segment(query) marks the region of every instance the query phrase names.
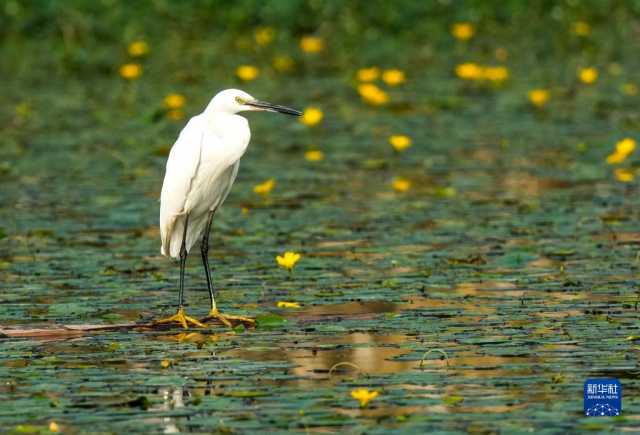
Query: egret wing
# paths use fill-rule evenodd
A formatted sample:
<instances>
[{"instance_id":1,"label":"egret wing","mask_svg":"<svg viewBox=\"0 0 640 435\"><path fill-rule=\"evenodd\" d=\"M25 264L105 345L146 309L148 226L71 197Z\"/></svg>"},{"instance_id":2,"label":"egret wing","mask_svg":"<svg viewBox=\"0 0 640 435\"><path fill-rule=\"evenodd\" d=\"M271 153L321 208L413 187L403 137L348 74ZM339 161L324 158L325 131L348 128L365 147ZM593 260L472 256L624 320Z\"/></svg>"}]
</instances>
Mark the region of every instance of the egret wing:
<instances>
[{"instance_id":1,"label":"egret wing","mask_svg":"<svg viewBox=\"0 0 640 435\"><path fill-rule=\"evenodd\" d=\"M201 120L197 117L193 117L185 126L171 150L167 161L166 170L161 195L160 218L160 228L162 243L162 255L170 255L170 241L177 217L184 213L184 207L194 179L196 176L201 159L201 154L204 130Z\"/></svg>"},{"instance_id":2,"label":"egret wing","mask_svg":"<svg viewBox=\"0 0 640 435\"><path fill-rule=\"evenodd\" d=\"M238 171L239 161L231 166L220 172L220 168L216 166L213 177L214 181L209 181L205 184L199 183L199 179L195 179L188 202L185 207L189 214L189 226L186 239L186 248L188 252L193 245L203 236L209 216L210 211L215 211L221 206L231 190L234 181ZM204 157L199 169L200 172L207 171L202 167L207 167ZM182 226L178 222L175 231ZM196 202L195 206L192 202L192 198ZM203 149L203 155L207 154ZM176 243L172 240L171 244Z\"/></svg>"},{"instance_id":3,"label":"egret wing","mask_svg":"<svg viewBox=\"0 0 640 435\"><path fill-rule=\"evenodd\" d=\"M227 184L219 202L216 206L216 208L220 206L226 199L226 198L230 192L237 175L240 163L239 159L238 161L234 163L232 167L230 168L230 172L229 176L227 180Z\"/></svg>"}]
</instances>

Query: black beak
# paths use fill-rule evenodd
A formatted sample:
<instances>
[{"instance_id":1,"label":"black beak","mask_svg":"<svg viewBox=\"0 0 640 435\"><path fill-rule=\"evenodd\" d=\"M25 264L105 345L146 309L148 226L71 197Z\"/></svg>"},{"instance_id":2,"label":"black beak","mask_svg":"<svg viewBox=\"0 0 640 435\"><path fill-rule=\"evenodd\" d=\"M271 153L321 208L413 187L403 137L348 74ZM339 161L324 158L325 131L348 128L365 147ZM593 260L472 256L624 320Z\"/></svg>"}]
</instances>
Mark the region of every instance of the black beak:
<instances>
[{"instance_id":1,"label":"black beak","mask_svg":"<svg viewBox=\"0 0 640 435\"><path fill-rule=\"evenodd\" d=\"M244 104L269 111L281 113L289 115L297 116L301 116L302 112L294 109L283 106L277 105L262 101L256 100L252 100L254 101L249 101Z\"/></svg>"}]
</instances>

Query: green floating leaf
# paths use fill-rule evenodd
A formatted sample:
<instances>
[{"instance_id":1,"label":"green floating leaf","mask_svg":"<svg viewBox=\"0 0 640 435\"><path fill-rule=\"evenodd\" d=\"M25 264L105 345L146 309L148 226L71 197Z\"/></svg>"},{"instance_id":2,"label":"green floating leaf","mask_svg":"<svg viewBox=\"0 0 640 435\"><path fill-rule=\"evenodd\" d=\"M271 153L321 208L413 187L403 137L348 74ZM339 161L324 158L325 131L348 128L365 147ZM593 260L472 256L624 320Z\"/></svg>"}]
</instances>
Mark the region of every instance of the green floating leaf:
<instances>
[{"instance_id":1,"label":"green floating leaf","mask_svg":"<svg viewBox=\"0 0 640 435\"><path fill-rule=\"evenodd\" d=\"M397 288L399 285L398 281L395 279L387 279L382 281L382 285L383 287L392 288Z\"/></svg>"},{"instance_id":2,"label":"green floating leaf","mask_svg":"<svg viewBox=\"0 0 640 435\"><path fill-rule=\"evenodd\" d=\"M465 258L448 258L447 260L449 264L456 265L482 265L487 264L487 260L483 256L479 255L472 255Z\"/></svg>"},{"instance_id":3,"label":"green floating leaf","mask_svg":"<svg viewBox=\"0 0 640 435\"><path fill-rule=\"evenodd\" d=\"M558 257L567 257L572 256L576 254L576 251L573 249L556 249L547 253L548 256L553 258Z\"/></svg>"},{"instance_id":4,"label":"green floating leaf","mask_svg":"<svg viewBox=\"0 0 640 435\"><path fill-rule=\"evenodd\" d=\"M54 236L54 232L52 229L42 228L36 228L29 231L28 231L27 235L30 237L41 238L49 238Z\"/></svg>"},{"instance_id":5,"label":"green floating leaf","mask_svg":"<svg viewBox=\"0 0 640 435\"><path fill-rule=\"evenodd\" d=\"M506 267L513 268L520 268L526 266L530 262L538 258L538 256L534 253L523 251L515 251L506 253L499 261L499 264Z\"/></svg>"},{"instance_id":6,"label":"green floating leaf","mask_svg":"<svg viewBox=\"0 0 640 435\"><path fill-rule=\"evenodd\" d=\"M265 314L256 317L256 321L258 328L272 328L282 326L287 323L287 319L283 317L276 314Z\"/></svg>"},{"instance_id":7,"label":"green floating leaf","mask_svg":"<svg viewBox=\"0 0 640 435\"><path fill-rule=\"evenodd\" d=\"M451 395L453 396L447 396L443 398L443 403L450 406L456 406L460 404L464 401L464 397L455 395Z\"/></svg>"},{"instance_id":8,"label":"green floating leaf","mask_svg":"<svg viewBox=\"0 0 640 435\"><path fill-rule=\"evenodd\" d=\"M46 428L43 426L39 426L27 424L23 424L15 427L10 433L15 434L39 434L45 432L46 432Z\"/></svg>"},{"instance_id":9,"label":"green floating leaf","mask_svg":"<svg viewBox=\"0 0 640 435\"><path fill-rule=\"evenodd\" d=\"M361 166L363 169L372 170L377 170L381 169L386 168L388 164L386 160L382 159L367 159L362 162Z\"/></svg>"},{"instance_id":10,"label":"green floating leaf","mask_svg":"<svg viewBox=\"0 0 640 435\"><path fill-rule=\"evenodd\" d=\"M434 190L434 194L438 197L445 198L450 198L456 196L457 192L457 190L453 187L448 186L450 187L438 187Z\"/></svg>"},{"instance_id":11,"label":"green floating leaf","mask_svg":"<svg viewBox=\"0 0 640 435\"><path fill-rule=\"evenodd\" d=\"M73 302L69 303L60 303L52 304L49 308L49 314L53 316L64 316L83 315L91 312L95 309L89 304L78 302Z\"/></svg>"},{"instance_id":12,"label":"green floating leaf","mask_svg":"<svg viewBox=\"0 0 640 435\"><path fill-rule=\"evenodd\" d=\"M586 422L588 423L584 423L579 427L583 430L596 431L603 431L607 429L608 425L596 422Z\"/></svg>"},{"instance_id":13,"label":"green floating leaf","mask_svg":"<svg viewBox=\"0 0 640 435\"><path fill-rule=\"evenodd\" d=\"M322 290L315 293L315 297L321 298L328 297L339 297L344 295L344 293L340 291L336 291L326 290L327 291Z\"/></svg>"},{"instance_id":14,"label":"green floating leaf","mask_svg":"<svg viewBox=\"0 0 640 435\"><path fill-rule=\"evenodd\" d=\"M249 398L260 397L269 396L270 394L269 392L261 391L231 391L226 393L226 395L233 397L240 398Z\"/></svg>"}]
</instances>

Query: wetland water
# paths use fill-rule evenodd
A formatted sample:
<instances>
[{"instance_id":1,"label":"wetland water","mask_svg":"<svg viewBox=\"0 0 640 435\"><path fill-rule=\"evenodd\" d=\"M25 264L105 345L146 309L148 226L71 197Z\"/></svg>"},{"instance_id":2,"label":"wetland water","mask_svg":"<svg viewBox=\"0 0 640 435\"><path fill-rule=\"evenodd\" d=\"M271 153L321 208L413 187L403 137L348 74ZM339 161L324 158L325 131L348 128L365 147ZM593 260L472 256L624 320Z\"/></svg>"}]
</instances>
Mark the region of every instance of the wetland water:
<instances>
[{"instance_id":1,"label":"wetland water","mask_svg":"<svg viewBox=\"0 0 640 435\"><path fill-rule=\"evenodd\" d=\"M186 119L169 120L161 110L164 95L179 91L187 94L186 116L198 113L219 87L239 86L261 99L301 108L314 104L324 111L322 123L312 128L289 118L249 113L253 138L232 191L214 223L210 256L222 312L263 316L257 330L230 330L215 326L186 331L176 328L106 332L62 339L0 339L0 431L44 431L53 420L68 433L239 432L381 433L395 430L492 433L638 430L638 302L639 198L636 181L621 181L606 160L620 138L637 135L638 97L620 91L638 65L631 46L620 45L617 75L596 36L607 37L608 27L595 28L592 42L601 74L596 85L583 85L575 77L576 67L588 61L572 48L559 48L532 69L521 50L542 50L536 38L515 37L508 31L479 39L490 48L415 44L416 57L397 57L394 65L406 70L407 83L387 89L391 103L382 107L367 105L358 95L352 72L328 56L341 45L329 40L325 62L301 57L292 75L272 71L248 84L229 76L239 58L216 67L201 49L224 50L214 38L202 41L187 55L188 69L167 60L184 33L168 33L166 46L154 43L138 81L124 81L117 73L118 60L91 53L85 70L74 59L53 60L32 42L32 51L16 58L4 83L0 159L0 322L1 328L145 321L174 313L177 294L178 265L159 255L158 200L168 149ZM591 419L582 416L582 383L593 377L619 377L623 386L623 417ZM492 56L496 47L506 47L511 77L503 84L469 83L454 75L456 63ZM186 296L188 313L202 318L207 314L208 296L197 250L188 259ZM544 84L553 87L553 97L542 111L527 102L527 90ZM290 249L303 255L291 274L276 266L275 257ZM380 393L362 410L349 393L360 386ZM399 154L388 145L390 134L411 134L413 146ZM257 195L252 187L274 177L275 186L269 195ZM64 61L48 81L36 67ZM324 160L305 160L306 149L322 149ZM397 176L411 181L409 189L393 189ZM278 309L279 301L297 302L300 308ZM19 43L10 39L4 46L10 55Z\"/></svg>"},{"instance_id":2,"label":"wetland water","mask_svg":"<svg viewBox=\"0 0 640 435\"><path fill-rule=\"evenodd\" d=\"M625 387L625 418L602 425L635 426L636 354L637 313L634 259L640 237L633 219L638 199L613 180L549 182L568 178L566 172L538 162L533 151L527 162L499 177L498 159L520 159L506 150L499 153L481 145L464 153L454 147L440 151L443 161L452 153L457 157L437 170L465 174L454 198L439 198L427 180L410 193L398 195L387 188L383 174L345 164L296 165L288 154L258 159L263 150L257 144L249 153L245 170L216 226L212 255L221 306L229 312L277 314L271 327L236 332L223 329L109 332L65 340L3 339L1 369L6 404L0 416L7 425L55 420L71 427L124 431L203 431L214 429L255 430L259 428L385 431L393 427L419 431L432 426L465 431L464 418L485 429L538 430L549 417L567 428L597 424L581 419L581 389L585 377L618 376ZM2 210L15 218L4 241L2 326L136 321L172 311L177 295L175 265L159 256L154 208L162 158L156 159L148 183L124 183L122 173L98 183L99 176L89 173L47 181L52 169L36 170L27 182L7 181L17 206ZM294 169L283 173L282 196L275 191L269 204L250 197L251 175L278 160ZM190 258L187 281L187 299L191 311L204 317L207 307L206 288L198 258ZM291 276L275 267L277 251L293 247L304 255ZM366 409L359 409L348 393L359 385L382 392ZM529 171L527 186L543 186L522 200L520 182L508 179ZM320 172L336 182L311 188L304 181ZM421 162L405 161L405 173L422 177ZM83 201L66 199L71 189L92 190ZM280 300L299 302L300 309L276 309ZM495 160L477 162L478 155L495 155ZM362 373L350 366L331 368L341 362L354 363ZM252 211L245 217L239 207L250 205Z\"/></svg>"}]
</instances>

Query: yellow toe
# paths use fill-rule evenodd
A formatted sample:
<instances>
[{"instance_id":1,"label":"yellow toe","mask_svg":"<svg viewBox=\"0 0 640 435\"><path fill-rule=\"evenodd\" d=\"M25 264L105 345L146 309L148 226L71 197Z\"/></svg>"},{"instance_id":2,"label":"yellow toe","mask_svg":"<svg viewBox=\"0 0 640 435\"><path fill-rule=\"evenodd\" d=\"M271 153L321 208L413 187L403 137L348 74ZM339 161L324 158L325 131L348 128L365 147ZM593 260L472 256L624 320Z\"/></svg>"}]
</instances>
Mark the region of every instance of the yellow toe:
<instances>
[{"instance_id":1,"label":"yellow toe","mask_svg":"<svg viewBox=\"0 0 640 435\"><path fill-rule=\"evenodd\" d=\"M210 312L206 319L216 319L223 323L226 326L232 328L234 322L244 324L245 326L254 327L255 325L255 320L251 318L242 316L225 315L221 314L218 310L214 308Z\"/></svg>"},{"instance_id":2,"label":"yellow toe","mask_svg":"<svg viewBox=\"0 0 640 435\"><path fill-rule=\"evenodd\" d=\"M185 329L189 329L189 324L200 327L205 327L205 325L196 319L186 315L183 307L180 307L175 315L162 319L155 321L154 324L178 323Z\"/></svg>"},{"instance_id":3,"label":"yellow toe","mask_svg":"<svg viewBox=\"0 0 640 435\"><path fill-rule=\"evenodd\" d=\"M198 320L189 316L184 315L186 316L184 316L186 322L189 323L194 324L192 325L204 328L207 326L205 325Z\"/></svg>"}]
</instances>

